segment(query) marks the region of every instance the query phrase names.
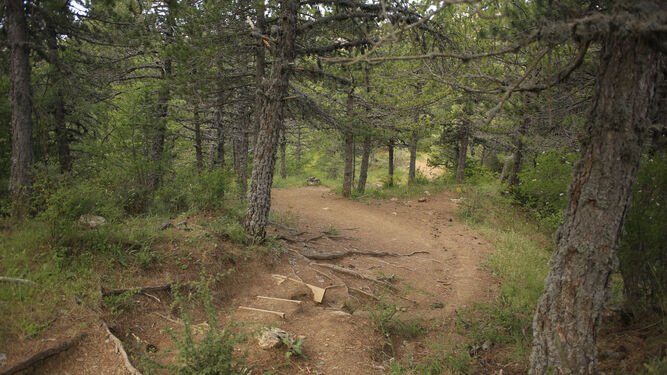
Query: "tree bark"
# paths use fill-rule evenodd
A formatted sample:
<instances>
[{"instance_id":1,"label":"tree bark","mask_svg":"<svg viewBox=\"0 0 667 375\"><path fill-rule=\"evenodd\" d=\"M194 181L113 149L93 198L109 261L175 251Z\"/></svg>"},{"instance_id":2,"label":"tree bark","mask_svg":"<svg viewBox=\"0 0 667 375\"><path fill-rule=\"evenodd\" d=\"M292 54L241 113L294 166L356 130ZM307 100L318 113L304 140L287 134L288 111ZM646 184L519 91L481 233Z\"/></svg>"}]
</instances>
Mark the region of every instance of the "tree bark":
<instances>
[{"instance_id":1,"label":"tree bark","mask_svg":"<svg viewBox=\"0 0 667 375\"><path fill-rule=\"evenodd\" d=\"M31 169L33 161L32 139L32 97L30 81L31 69L29 58L30 51L28 46L26 18L22 0L8 0L6 4L6 17L7 37L10 50L10 63L11 107L12 151L9 187L13 205L13 217L22 218L28 213L30 196L32 192L32 174Z\"/></svg>"},{"instance_id":2,"label":"tree bark","mask_svg":"<svg viewBox=\"0 0 667 375\"><path fill-rule=\"evenodd\" d=\"M354 142L354 138L353 134L351 130L348 129L344 131L345 158L344 173L342 192L343 197L348 198L351 196L352 187L353 183L353 164Z\"/></svg>"},{"instance_id":3,"label":"tree bark","mask_svg":"<svg viewBox=\"0 0 667 375\"><path fill-rule=\"evenodd\" d=\"M520 170L522 161L524 144L523 143L523 136L524 132L523 127L519 129L519 133L516 139L515 144L515 150L512 157L512 165L509 176L508 181L508 189L513 190L517 185L518 187L519 179L518 174Z\"/></svg>"},{"instance_id":4,"label":"tree bark","mask_svg":"<svg viewBox=\"0 0 667 375\"><path fill-rule=\"evenodd\" d=\"M414 182L416 175L416 160L417 154L418 134L418 130L413 130L411 135L411 139L409 147L410 156L409 171L409 182Z\"/></svg>"},{"instance_id":5,"label":"tree bark","mask_svg":"<svg viewBox=\"0 0 667 375\"><path fill-rule=\"evenodd\" d=\"M280 140L280 175L282 179L286 179L287 175L286 168L286 147L287 143L286 134L286 130L284 126L283 126L281 131Z\"/></svg>"},{"instance_id":6,"label":"tree bark","mask_svg":"<svg viewBox=\"0 0 667 375\"><path fill-rule=\"evenodd\" d=\"M202 138L201 131L201 123L199 105L196 101L194 104L193 117L195 133L195 146L196 168L199 173L202 170L203 166Z\"/></svg>"},{"instance_id":7,"label":"tree bark","mask_svg":"<svg viewBox=\"0 0 667 375\"><path fill-rule=\"evenodd\" d=\"M254 142L256 145L259 129L259 125L261 122L261 109L263 105L262 101L264 97L264 93L262 91L264 88L265 64L265 49L264 40L259 40L256 47L255 64L255 91L254 122L252 125L252 130ZM256 4L257 22L256 24L257 30L260 34L264 35L266 27L265 18L265 0L258 0L254 3Z\"/></svg>"},{"instance_id":8,"label":"tree bark","mask_svg":"<svg viewBox=\"0 0 667 375\"><path fill-rule=\"evenodd\" d=\"M511 158L505 158L505 161L504 161L502 170L500 175L499 182L502 183L504 182L507 176L507 172L509 168Z\"/></svg>"},{"instance_id":9,"label":"tree bark","mask_svg":"<svg viewBox=\"0 0 667 375\"><path fill-rule=\"evenodd\" d=\"M362 158L360 166L360 170L357 188L357 191L361 194L363 194L365 190L368 174L369 161L371 153L371 147L372 143L370 135L365 135L363 139L362 152Z\"/></svg>"},{"instance_id":10,"label":"tree bark","mask_svg":"<svg viewBox=\"0 0 667 375\"><path fill-rule=\"evenodd\" d=\"M394 182L394 139L390 138L388 145L388 186L393 186Z\"/></svg>"},{"instance_id":11,"label":"tree bark","mask_svg":"<svg viewBox=\"0 0 667 375\"><path fill-rule=\"evenodd\" d=\"M287 95L289 79L291 72L290 65L294 59L297 15L299 6L298 0L282 0L280 9L281 15L281 29L280 38L274 49L274 60L271 67L270 77L260 90L261 102L259 123L251 181L248 196L248 206L244 221L247 233L253 242L260 243L266 238L266 228L271 202L271 187L274 173L276 157L276 148L280 129L282 125L283 99Z\"/></svg>"},{"instance_id":12,"label":"tree bark","mask_svg":"<svg viewBox=\"0 0 667 375\"><path fill-rule=\"evenodd\" d=\"M611 28L603 43L598 76L592 109L582 141L580 159L574 169L574 177L569 189L569 202L564 213L564 222L554 238L558 248L550 260L550 271L545 283L545 291L539 302L533 323L534 335L530 374L595 374L597 370L597 335L601 320L601 312L609 291L612 273L617 265L616 253L630 201L632 188L639 162L649 135L651 113L658 101L654 91L659 78L659 60L664 57L650 47L649 42L641 40L641 34ZM616 3L615 14L624 9L641 9ZM660 8L659 1L654 0L647 8Z\"/></svg>"},{"instance_id":13,"label":"tree bark","mask_svg":"<svg viewBox=\"0 0 667 375\"><path fill-rule=\"evenodd\" d=\"M457 166L456 179L457 183L463 183L465 176L465 165L467 157L468 146L469 138L469 134L467 120L462 123L461 136L458 153L458 162Z\"/></svg>"},{"instance_id":14,"label":"tree bark","mask_svg":"<svg viewBox=\"0 0 667 375\"><path fill-rule=\"evenodd\" d=\"M212 165L221 168L225 168L225 145L226 141L225 137L224 126L222 119L222 114L218 113L217 127L216 142L214 148L215 153Z\"/></svg>"},{"instance_id":15,"label":"tree bark","mask_svg":"<svg viewBox=\"0 0 667 375\"><path fill-rule=\"evenodd\" d=\"M171 95L169 81L172 74L172 59L169 57L165 57L162 62L163 70L160 85L158 92L156 118L156 122L153 132L151 154L151 160L153 165L150 183L151 190L157 190L161 184L164 171L164 159L163 161L165 141L167 130L168 112L169 108L168 106ZM163 53L171 43L173 38L172 26L173 22L171 1L166 1L167 9L165 32L165 36L163 48Z\"/></svg>"}]
</instances>

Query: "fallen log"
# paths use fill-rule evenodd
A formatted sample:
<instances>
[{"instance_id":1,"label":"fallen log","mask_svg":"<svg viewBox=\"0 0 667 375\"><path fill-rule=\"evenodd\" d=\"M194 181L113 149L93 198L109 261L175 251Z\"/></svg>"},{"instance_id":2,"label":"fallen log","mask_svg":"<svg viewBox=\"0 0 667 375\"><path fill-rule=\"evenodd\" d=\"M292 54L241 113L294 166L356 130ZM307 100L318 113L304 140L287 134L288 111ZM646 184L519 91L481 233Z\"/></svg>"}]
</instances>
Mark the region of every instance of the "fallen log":
<instances>
[{"instance_id":1,"label":"fallen log","mask_svg":"<svg viewBox=\"0 0 667 375\"><path fill-rule=\"evenodd\" d=\"M55 347L50 348L36 354L24 361L20 362L8 369L1 372L0 371L0 375L11 375L28 368L39 362L69 349L79 342L81 340L87 336L87 333L81 333L70 340L62 343Z\"/></svg>"},{"instance_id":2,"label":"fallen log","mask_svg":"<svg viewBox=\"0 0 667 375\"><path fill-rule=\"evenodd\" d=\"M139 371L132 365L120 339L112 333L108 326L105 322L102 322L102 326L103 326L109 338L114 344L116 352L121 354L121 356L123 359L125 367L131 375L142 375L140 371Z\"/></svg>"},{"instance_id":3,"label":"fallen log","mask_svg":"<svg viewBox=\"0 0 667 375\"><path fill-rule=\"evenodd\" d=\"M367 276L351 270L341 267L334 265L325 264L319 263L311 263L314 265L331 269L337 272L353 276L358 278L376 283L387 287L392 290L396 291L397 289L395 286L387 282L377 279L373 277Z\"/></svg>"}]
</instances>

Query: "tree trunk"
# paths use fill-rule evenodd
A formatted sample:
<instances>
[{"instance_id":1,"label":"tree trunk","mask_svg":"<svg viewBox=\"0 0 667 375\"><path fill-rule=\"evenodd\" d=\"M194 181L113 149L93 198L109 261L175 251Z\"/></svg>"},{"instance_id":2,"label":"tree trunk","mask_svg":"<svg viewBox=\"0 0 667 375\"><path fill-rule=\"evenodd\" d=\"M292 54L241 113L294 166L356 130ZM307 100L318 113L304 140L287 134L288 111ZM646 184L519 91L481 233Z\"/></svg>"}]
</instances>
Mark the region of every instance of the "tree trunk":
<instances>
[{"instance_id":1,"label":"tree trunk","mask_svg":"<svg viewBox=\"0 0 667 375\"><path fill-rule=\"evenodd\" d=\"M353 183L353 163L354 141L354 137L352 131L348 129L344 131L345 158L344 173L342 192L343 197L348 198L351 196L352 187Z\"/></svg>"},{"instance_id":2,"label":"tree trunk","mask_svg":"<svg viewBox=\"0 0 667 375\"><path fill-rule=\"evenodd\" d=\"M416 160L417 154L418 134L418 130L413 130L411 135L411 139L409 147L410 156L409 171L409 182L413 182L416 176Z\"/></svg>"},{"instance_id":3,"label":"tree trunk","mask_svg":"<svg viewBox=\"0 0 667 375\"><path fill-rule=\"evenodd\" d=\"M252 125L252 130L254 143L256 146L259 129L261 121L261 110L263 106L264 93L261 91L264 89L265 63L265 46L263 40L259 40L256 47L255 64L255 94L254 117L254 122ZM263 35L266 31L265 16L265 0L259 0L255 2L256 6L257 20L256 26L259 33Z\"/></svg>"},{"instance_id":4,"label":"tree trunk","mask_svg":"<svg viewBox=\"0 0 667 375\"><path fill-rule=\"evenodd\" d=\"M360 194L364 193L367 180L368 174L369 161L371 153L371 146L372 144L370 135L365 135L363 140L362 153L362 157L358 182L357 190Z\"/></svg>"},{"instance_id":5,"label":"tree trunk","mask_svg":"<svg viewBox=\"0 0 667 375\"><path fill-rule=\"evenodd\" d=\"M394 139L390 138L388 145L388 183L387 181L388 186L393 186L394 180L394 143Z\"/></svg>"},{"instance_id":6,"label":"tree trunk","mask_svg":"<svg viewBox=\"0 0 667 375\"><path fill-rule=\"evenodd\" d=\"M33 161L33 153L31 140L32 136L32 96L30 83L31 67L29 59L30 50L28 45L26 20L22 0L7 0L6 7L7 37L10 50L10 64L11 104L12 115L11 119L12 139L11 173L9 187L13 204L13 217L22 218L28 213L30 196L32 192L32 176L31 169Z\"/></svg>"},{"instance_id":7,"label":"tree trunk","mask_svg":"<svg viewBox=\"0 0 667 375\"><path fill-rule=\"evenodd\" d=\"M457 183L463 183L465 176L465 165L467 157L468 145L469 137L468 126L467 122L464 121L461 132L461 136L458 153L458 162L457 166L456 179Z\"/></svg>"},{"instance_id":8,"label":"tree trunk","mask_svg":"<svg viewBox=\"0 0 667 375\"><path fill-rule=\"evenodd\" d=\"M507 174L508 168L509 170L509 166L511 159L509 158L505 158L505 161L504 161L502 170L500 175L499 182L502 183L505 181Z\"/></svg>"},{"instance_id":9,"label":"tree trunk","mask_svg":"<svg viewBox=\"0 0 667 375\"><path fill-rule=\"evenodd\" d=\"M244 103L240 109L241 113L239 121L235 122L233 132L233 141L234 169L237 178L238 194L239 200L243 201L246 199L247 187L247 173L248 155L249 143L248 134L251 123L251 113Z\"/></svg>"},{"instance_id":10,"label":"tree trunk","mask_svg":"<svg viewBox=\"0 0 667 375\"><path fill-rule=\"evenodd\" d=\"M195 133L195 144L196 164L196 168L199 173L203 166L202 138L201 133L201 124L200 115L199 104L195 102L194 106L193 117Z\"/></svg>"},{"instance_id":11,"label":"tree trunk","mask_svg":"<svg viewBox=\"0 0 667 375\"><path fill-rule=\"evenodd\" d=\"M521 127L515 143L515 150L512 157L512 166L509 177L508 182L508 188L512 191L517 185L518 187L519 179L518 174L520 170L522 161L523 153L523 138L524 132L523 127Z\"/></svg>"},{"instance_id":12,"label":"tree trunk","mask_svg":"<svg viewBox=\"0 0 667 375\"><path fill-rule=\"evenodd\" d=\"M225 168L225 142L226 142L224 129L224 125L221 118L222 115L218 115L219 118L217 122L217 134L215 146L215 157L213 161L213 166L216 166L220 168Z\"/></svg>"},{"instance_id":13,"label":"tree trunk","mask_svg":"<svg viewBox=\"0 0 667 375\"><path fill-rule=\"evenodd\" d=\"M550 271L545 283L545 291L539 302L533 323L534 337L531 359L531 374L595 374L597 370L597 335L601 320L601 312L609 291L613 272L617 264L616 253L631 195L633 183L651 126L651 112L657 102L655 93L660 55L641 39L640 32L619 36L611 33L621 32L612 28L603 43L598 76L591 114L582 141L580 159L574 169L574 177L569 189L569 202L564 212L564 222L555 237L557 248L550 262ZM653 1L654 5L647 7L659 7L658 1Z\"/></svg>"},{"instance_id":14,"label":"tree trunk","mask_svg":"<svg viewBox=\"0 0 667 375\"><path fill-rule=\"evenodd\" d=\"M302 142L302 129L301 125L297 125L297 140L295 152L296 162L296 167L298 172L302 171L301 170L301 164Z\"/></svg>"},{"instance_id":15,"label":"tree trunk","mask_svg":"<svg viewBox=\"0 0 667 375\"><path fill-rule=\"evenodd\" d=\"M286 130L284 126L281 132L279 147L280 145L280 175L282 179L286 179L287 175L286 168L286 147L287 143L286 134Z\"/></svg>"},{"instance_id":16,"label":"tree trunk","mask_svg":"<svg viewBox=\"0 0 667 375\"><path fill-rule=\"evenodd\" d=\"M260 91L262 94L259 123L251 181L248 197L248 206L244 220L247 233L253 242L258 243L265 239L268 216L271 204L271 187L273 179L276 157L276 148L280 129L282 125L283 99L287 95L289 79L291 72L290 66L294 58L296 30L296 23L299 4L298 0L282 0L280 9L281 15L281 31L280 38L274 49L274 58L269 79Z\"/></svg>"}]
</instances>

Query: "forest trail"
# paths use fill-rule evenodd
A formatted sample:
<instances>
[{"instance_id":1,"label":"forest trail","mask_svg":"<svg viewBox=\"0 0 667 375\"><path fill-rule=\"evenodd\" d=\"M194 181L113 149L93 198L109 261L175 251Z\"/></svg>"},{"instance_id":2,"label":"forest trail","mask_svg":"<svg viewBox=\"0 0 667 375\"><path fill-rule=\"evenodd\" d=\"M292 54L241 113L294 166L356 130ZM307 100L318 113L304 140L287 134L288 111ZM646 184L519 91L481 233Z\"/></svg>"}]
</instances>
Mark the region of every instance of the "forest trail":
<instances>
[{"instance_id":1,"label":"forest trail","mask_svg":"<svg viewBox=\"0 0 667 375\"><path fill-rule=\"evenodd\" d=\"M419 251L429 252L410 256L390 257L351 256L331 261L315 260L319 263L333 264L364 275L392 281L398 292L386 294L382 301L396 304L401 310L397 317L406 321L417 319L422 322L427 332L414 338L394 337L393 355L399 358L407 354L420 358L428 354L427 341L440 341L444 335L452 340L454 312L470 306L472 302L488 302L495 290L492 277L480 265L493 248L482 237L455 218L456 204L450 199L459 198L451 193L425 194L426 202L403 199L380 200L364 203L341 198L325 187L273 189L273 211L292 218L298 230L313 233L338 233L329 237L325 236L316 241L288 242L291 254L298 252L307 256L339 253L350 250L397 253L406 255ZM391 352L385 344L383 353L376 353L370 357L361 352L342 347L316 347L334 337L343 337L369 348L374 344L368 337L377 335L352 324L337 324L310 331L307 346L318 353L326 353L323 363L336 363L335 368L325 366L324 373L352 374L369 373L383 373ZM336 280L344 280L348 286L371 291L371 282L359 280L312 264L300 257L294 263L298 273L307 281L320 277L307 270L315 268L328 274ZM339 297L345 290L339 288L338 295L327 294L328 307L341 308L345 297ZM303 324L296 323L294 327L305 328ZM368 363L370 358L377 364Z\"/></svg>"},{"instance_id":2,"label":"forest trail","mask_svg":"<svg viewBox=\"0 0 667 375\"><path fill-rule=\"evenodd\" d=\"M343 199L324 186L273 189L273 215L293 228L274 224L269 226L269 235L284 239L277 254L268 253L247 262L241 260L233 266L237 270L211 287L220 323L238 322L249 338L236 349L238 353L247 353L246 360L255 373L290 374L387 374L393 357L400 362L418 363L429 356L449 349L459 342L455 330L456 313L476 302L489 302L496 290L494 279L480 265L493 248L482 237L455 218L457 204L451 200L459 197L452 193L424 194L425 201L403 199L375 200L364 202ZM174 344L168 330L183 330L171 306L174 298L167 292L156 292L154 296L134 294L132 307L117 316L104 315L137 365L150 346L157 349L151 356L158 362L166 364L175 362ZM32 373L55 374L127 374L121 357L92 313L86 318L88 336L72 349L45 361ZM191 267L184 268L177 262L179 250L165 246L163 264L159 273L147 273L142 285L160 285L168 281L196 280L201 275L194 264L205 264L209 272L223 274L231 264L220 261L227 248L221 252L216 244L199 240L206 237L204 228L194 224L190 233L170 228L175 238L198 243ZM255 337L267 326L278 327L295 336L304 337L303 358L285 359L285 348L266 350L260 348ZM79 331L71 320L58 320L64 327L52 327L59 334L52 341L39 343L40 350ZM327 290L322 303L316 303L310 290L299 282L287 281L278 284L275 275L283 275ZM314 259L341 254L347 251L386 252L385 256L353 255L334 260ZM10 352L11 358L25 358L37 348L29 344L24 352ZM378 325L383 316L387 319L381 322L398 329L391 333L382 332ZM283 317L259 311L245 310L240 306L286 313ZM202 311L194 313L193 324L201 324L205 318ZM295 300L299 302L263 299L258 296ZM360 279L348 273L362 275L368 279Z\"/></svg>"}]
</instances>

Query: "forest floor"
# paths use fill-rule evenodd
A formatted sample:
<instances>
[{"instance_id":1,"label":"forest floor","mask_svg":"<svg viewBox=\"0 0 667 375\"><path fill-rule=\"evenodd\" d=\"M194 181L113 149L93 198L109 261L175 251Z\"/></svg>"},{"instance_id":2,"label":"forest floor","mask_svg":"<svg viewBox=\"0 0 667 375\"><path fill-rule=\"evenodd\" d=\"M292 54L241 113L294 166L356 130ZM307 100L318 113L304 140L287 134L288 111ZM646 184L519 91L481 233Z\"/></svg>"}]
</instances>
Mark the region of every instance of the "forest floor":
<instances>
[{"instance_id":1,"label":"forest floor","mask_svg":"<svg viewBox=\"0 0 667 375\"><path fill-rule=\"evenodd\" d=\"M281 257L268 255L264 258L239 262L241 253L231 248L217 250L221 252L237 253L235 257L214 255L218 245L199 240L197 250L189 252L189 259L174 260L180 244L202 237L199 226L190 224L194 230L186 232L170 228L187 239L174 239L164 245L161 267L134 278L133 285L160 285L172 281L197 280L200 267L210 274L225 274L227 267L234 267L233 271L210 287L220 323L237 322L250 337L237 348L247 353L246 362L254 367L253 373L372 374L387 373L405 363L417 363L437 350L452 348L458 340L453 328L456 311L476 302L490 301L494 292L494 280L480 265L492 247L472 230L455 219L456 204L450 199L459 198L451 193L424 194L423 201L398 199L361 202L342 199L325 187L274 188L273 211L298 232L270 225L270 234L286 238ZM98 319L101 315L121 341L138 369L151 361L170 364L175 358L173 335L168 334L169 329L182 330L182 323L169 292L160 290L149 293L129 293L125 302L105 299L105 306L91 306L89 314L81 313L75 318L59 318L35 341L9 349L6 369L15 364L17 359L67 340L82 330L89 334L71 349L42 362L25 373L56 374L126 374L121 356ZM304 337L302 356L285 359L285 349L260 350L254 336L266 326L276 326L294 335ZM308 288L292 280L277 284L276 273L327 289L323 303L315 303ZM316 259L350 251L386 252L385 256L353 255L334 260ZM334 265L375 280L362 279L317 264ZM284 312L285 318L262 312L239 310L239 306ZM196 325L206 320L201 309L192 313L192 323ZM297 303L258 299L258 295L302 301ZM110 284L128 284L128 278ZM157 366L143 367L159 373Z\"/></svg>"},{"instance_id":2,"label":"forest floor","mask_svg":"<svg viewBox=\"0 0 667 375\"><path fill-rule=\"evenodd\" d=\"M482 317L481 329L489 331L471 341L470 336L481 332L470 314L470 307L498 303L501 283L487 257L503 253L502 245L515 230L504 229L500 232L476 231L460 220L461 191L427 192L412 198L345 200L325 186L273 189L272 213L268 246L256 247L233 244L233 231L219 229L220 218L210 214L183 215L169 219L174 226L156 232L152 247L155 257L147 267L133 267L131 260L98 263L96 271L103 289L93 298L57 296L60 301L38 334L4 343L1 351L8 357L0 367L1 374L32 355L54 347L82 333L88 334L69 349L27 368L19 374L133 374L114 340L118 336L129 356L129 363L144 373L168 374L186 348L183 324L191 324L194 343L203 343L209 326L202 300L210 299L217 322L246 339L237 342L233 354L257 374L438 374L442 373L525 374L525 353L513 354L516 349L496 337L506 330L502 324L515 325L526 347L529 316L514 324L517 313L496 313L505 323ZM643 321L627 327L613 314L607 314L601 338L602 368L610 374L621 368L638 368L649 351L665 351L655 325ZM257 339L266 328L278 327L299 340L290 348L260 349ZM511 249L511 257L530 264L545 263L549 253L548 244L539 242L535 247L542 249L537 261L518 248ZM109 295L110 289L162 285L179 282L179 294L166 288ZM322 303L315 302L313 292L301 282L326 290ZM284 313L282 317L270 313L239 308L246 307ZM476 204L475 197L465 197L466 205ZM522 267L520 278L531 272ZM143 223L156 228L160 222ZM285 299L290 301L267 299L258 296ZM511 223L496 224L505 229Z\"/></svg>"}]
</instances>

